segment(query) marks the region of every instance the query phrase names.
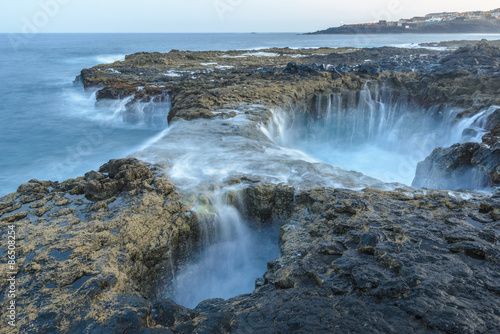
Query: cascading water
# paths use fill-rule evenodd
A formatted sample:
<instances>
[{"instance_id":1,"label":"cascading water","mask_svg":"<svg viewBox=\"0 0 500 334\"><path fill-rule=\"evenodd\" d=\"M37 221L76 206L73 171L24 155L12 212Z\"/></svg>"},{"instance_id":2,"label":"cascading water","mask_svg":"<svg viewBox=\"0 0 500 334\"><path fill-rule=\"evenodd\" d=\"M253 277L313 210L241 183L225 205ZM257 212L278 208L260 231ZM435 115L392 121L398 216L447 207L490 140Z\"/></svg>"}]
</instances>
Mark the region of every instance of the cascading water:
<instances>
[{"instance_id":1,"label":"cascading water","mask_svg":"<svg viewBox=\"0 0 500 334\"><path fill-rule=\"evenodd\" d=\"M226 195L241 191L249 183L241 179L277 183L284 182L297 188L317 186L358 189L369 186L385 189L386 184L357 173L350 173L330 165L360 171L387 181L397 181L411 185L416 164L427 156L434 147L462 140L463 129L481 126L481 120L487 113L456 121L459 111L445 106L424 110L394 99L387 89L371 91L366 87L362 92L348 94L333 94L317 99L314 108L308 113L273 112L267 126L260 126L245 113L270 115L267 108L255 106L242 106L244 111L229 119L219 118L175 121L168 130L133 155L140 159L164 165L167 173L181 191L192 196L197 204L193 209L199 218L201 235L197 243L201 248L195 257L189 253L173 261L173 278L164 288L160 295L172 299L181 305L192 308L205 299L216 298L229 298L253 291L256 279L265 273L268 261L279 257L278 232L267 230L257 231L247 223ZM410 165L404 175L400 170L404 162ZM467 131L469 135L480 136L480 131ZM190 256L190 262L182 263L184 256ZM319 163L318 159L328 163ZM393 189L396 185L388 185Z\"/></svg>"},{"instance_id":2,"label":"cascading water","mask_svg":"<svg viewBox=\"0 0 500 334\"><path fill-rule=\"evenodd\" d=\"M164 91L162 95L144 98L127 108L127 112L122 114L123 121L142 124L153 124L162 128L168 127L168 122L167 118L171 107L170 95L168 91Z\"/></svg>"},{"instance_id":3,"label":"cascading water","mask_svg":"<svg viewBox=\"0 0 500 334\"><path fill-rule=\"evenodd\" d=\"M92 117L101 122L113 122L130 126L146 128L165 129L168 125L168 117L171 107L170 95L168 91L164 91L161 95L144 97L138 101L133 101L133 95L119 100L99 100L97 104L97 114L88 115L88 117Z\"/></svg>"},{"instance_id":4,"label":"cascading water","mask_svg":"<svg viewBox=\"0 0 500 334\"><path fill-rule=\"evenodd\" d=\"M370 89L367 85L358 93L340 93L317 97L312 110L294 114L284 111L277 111L271 122L265 128L264 132L278 144L300 150L319 160L344 169L357 171L386 182L395 182L410 185L414 177L417 163L423 160L437 147L446 147L456 143L468 141L479 141L484 132L484 122L492 111L486 110L470 118L464 118L457 121L457 116L462 111L445 105L433 107L426 110L410 104L406 100L394 98L390 90L386 87Z\"/></svg>"},{"instance_id":5,"label":"cascading water","mask_svg":"<svg viewBox=\"0 0 500 334\"><path fill-rule=\"evenodd\" d=\"M173 292L170 297L177 303L186 307L193 308L204 300L214 298L222 298L227 299L242 294L251 292L255 287L255 280L264 274L267 267L267 262L279 256L279 248L276 241L278 237L277 232L270 227L259 231L250 228L237 209L233 206L225 204L220 197L210 208L215 216L210 215L205 219L204 228L204 241L205 247L196 259L185 265L174 275L172 286L168 289ZM199 216L203 218L203 213L199 211Z\"/></svg>"}]
</instances>

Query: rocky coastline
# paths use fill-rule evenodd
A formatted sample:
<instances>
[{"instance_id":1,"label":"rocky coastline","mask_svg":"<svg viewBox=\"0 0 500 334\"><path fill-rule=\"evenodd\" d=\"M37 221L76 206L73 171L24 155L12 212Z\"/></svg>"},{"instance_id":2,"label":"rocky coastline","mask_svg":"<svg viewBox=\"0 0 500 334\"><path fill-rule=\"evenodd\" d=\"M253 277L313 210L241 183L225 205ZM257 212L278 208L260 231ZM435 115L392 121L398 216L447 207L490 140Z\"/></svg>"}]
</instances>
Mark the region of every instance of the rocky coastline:
<instances>
[{"instance_id":1,"label":"rocky coastline","mask_svg":"<svg viewBox=\"0 0 500 334\"><path fill-rule=\"evenodd\" d=\"M484 41L447 50L383 48L365 49L270 49L255 51L139 53L127 56L125 61L84 69L75 82L90 90L97 89L97 102L131 97L128 106L146 102L171 103L168 121L193 129L192 135L219 132L226 138L241 136L240 147L263 154L272 151L270 140L256 130L273 122L273 109L284 108L301 113L315 113L321 106L321 96L350 92L356 96L365 87L383 87L392 92L391 99L427 108L451 105L462 110L457 119L473 116L488 110L482 142L458 144L436 150L418 165L414 186L390 185L361 175L308 162L269 161L257 166L264 172L235 174L194 186L174 181L167 155L179 154L173 146L154 152L159 160L147 163L135 158L114 159L84 176L62 182L32 180L20 186L15 193L0 198L0 220L3 226L15 226L18 253L17 300L18 332L25 333L389 333L497 333L500 329L500 192L500 120L500 94L500 48ZM211 193L223 191L223 201L237 208L255 229L271 226L279 229L280 257L268 263L267 271L256 280L254 292L227 299L205 300L192 310L168 300L162 290L180 268L204 247L204 222L213 215L196 208L214 205ZM294 175L284 181L270 174L279 168ZM7 309L7 283L2 281L1 308ZM3 272L7 272L7 253L1 253Z\"/></svg>"},{"instance_id":2,"label":"rocky coastline","mask_svg":"<svg viewBox=\"0 0 500 334\"><path fill-rule=\"evenodd\" d=\"M500 29L500 21L495 19L491 20L485 19L467 21L463 20L457 20L440 22L429 25L422 25L409 29L402 26L390 26L381 24L349 25L337 27L333 27L315 32L309 34L346 34L350 35L359 34L437 34L460 33L466 34L469 33L481 33L485 34L492 33L499 33Z\"/></svg>"}]
</instances>

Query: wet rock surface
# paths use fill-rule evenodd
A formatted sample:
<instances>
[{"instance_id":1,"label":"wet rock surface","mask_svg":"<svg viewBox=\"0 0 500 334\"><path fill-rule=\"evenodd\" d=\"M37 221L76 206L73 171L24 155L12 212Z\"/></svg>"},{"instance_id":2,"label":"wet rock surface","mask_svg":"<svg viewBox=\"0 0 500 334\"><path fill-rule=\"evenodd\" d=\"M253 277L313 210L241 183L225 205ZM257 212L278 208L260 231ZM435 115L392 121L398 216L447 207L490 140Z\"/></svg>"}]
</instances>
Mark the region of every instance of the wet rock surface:
<instances>
[{"instance_id":1,"label":"wet rock surface","mask_svg":"<svg viewBox=\"0 0 500 334\"><path fill-rule=\"evenodd\" d=\"M436 47L447 48L455 50L461 47L470 46L474 46L479 44L485 41L485 40L478 41L470 40L455 40L453 41L444 41L440 42L422 43L418 45L421 47ZM498 40L491 40L487 43L493 46L500 46L500 41Z\"/></svg>"},{"instance_id":2,"label":"wet rock surface","mask_svg":"<svg viewBox=\"0 0 500 334\"><path fill-rule=\"evenodd\" d=\"M295 210L290 219L281 229L280 240L282 256L269 264L263 281L253 294L235 298L228 301L212 300L201 303L196 309L206 320L196 324L198 329L218 332L218 326L225 326L225 332L259 332L382 333L492 333L498 330L498 324L490 320L498 318L498 246L487 234L498 235L497 213L481 214L478 205L490 208L498 206L498 199L486 199L483 204L454 197L442 192L424 194L395 192L381 192L367 189L363 192L327 189L300 191L296 196ZM479 215L489 222L472 225L467 221ZM489 300L486 304L476 302Z\"/></svg>"},{"instance_id":3,"label":"wet rock surface","mask_svg":"<svg viewBox=\"0 0 500 334\"><path fill-rule=\"evenodd\" d=\"M221 117L232 117L215 111L230 108L242 103L263 105L270 107L281 107L285 105L309 105L313 103L315 96L348 91L360 91L368 81L392 89L395 98L406 97L409 103L428 108L445 104L463 108L468 115L477 113L483 109L500 104L500 70L499 63L500 49L497 44L483 41L477 43L455 42L459 49L440 51L425 49L407 49L390 47L367 49L341 48L337 49L325 48L301 50L289 49L268 49L256 51L226 51L194 52L173 50L168 53L140 53L128 56L124 61L83 70L78 78L86 88L101 87L97 95L97 99L134 97L130 102L164 98L165 94L171 96L172 109L169 115L170 120L181 118L187 119ZM498 125L489 129L498 132Z\"/></svg>"},{"instance_id":4,"label":"wet rock surface","mask_svg":"<svg viewBox=\"0 0 500 334\"><path fill-rule=\"evenodd\" d=\"M428 108L449 105L463 109L463 116L471 116L487 108L500 105L500 50L497 43L481 42L451 42L457 49L442 51L419 49L382 48L364 49L343 48L339 49L324 48L303 50L281 49L269 49L257 51L195 52L173 50L167 54L153 53L141 53L127 56L125 61L84 70L79 78L86 87L103 87L98 93L98 99L123 97L133 95L133 101L148 101L162 94L171 96L172 109L169 115L170 120L220 117L225 118L235 117L234 113L219 112L241 107L241 103L262 105L271 108L287 105L306 111L313 109L317 96L348 91L359 91L368 83L386 87L392 91L395 100L405 100L408 105L416 105ZM472 173L482 180L451 188L467 188L478 189L497 184L499 160L494 147L499 141L500 125L498 114L490 118L486 127L489 132L483 138L485 146L469 164L474 166ZM448 153L446 166L438 174L450 180L441 182L447 187L455 182L453 178L466 178L464 172L470 173L470 168L461 167L457 170L454 166L462 166L459 156L451 157ZM419 174L427 173L443 165L440 151L427 159L427 163ZM414 184L431 188L441 188L441 183L436 183L429 177L418 176ZM460 154L459 150L448 148L450 155ZM254 118L262 123L266 120Z\"/></svg>"},{"instance_id":5,"label":"wet rock surface","mask_svg":"<svg viewBox=\"0 0 500 334\"><path fill-rule=\"evenodd\" d=\"M195 309L187 309L171 301L156 298L156 289L171 277L170 261L177 263L190 256L198 241L198 221L168 180L153 166L131 159L112 160L97 172L87 173L87 179L104 183L112 176L129 175L137 187L129 187L104 200L89 200L83 195L70 195L71 190L88 180L81 178L61 183L42 183L53 189L41 200L48 200L42 208L65 197L73 201L49 212L62 212L56 215L42 214L40 218L22 207L12 212L28 215L15 222L19 253L18 296L19 324L21 332L110 333L246 333L250 332L383 333L496 333L500 319L500 197L460 192L401 190L389 192L367 188L362 191L325 188L298 190L289 186L243 180L244 211L258 224L279 224L281 256L268 264L268 270L257 280L255 292L226 300L214 299L201 302ZM22 195L16 192L1 200L2 206L14 205ZM4 219L13 213L1 216L2 224L11 223ZM36 188L24 184L21 189ZM105 189L102 198L110 196Z\"/></svg>"},{"instance_id":6,"label":"wet rock surface","mask_svg":"<svg viewBox=\"0 0 500 334\"><path fill-rule=\"evenodd\" d=\"M492 147L478 143L467 143L465 144L456 144L449 148L438 148L428 157L418 165L416 175L412 186L419 187L423 187L431 189L481 189L500 185L500 146L498 142Z\"/></svg>"},{"instance_id":7,"label":"wet rock surface","mask_svg":"<svg viewBox=\"0 0 500 334\"><path fill-rule=\"evenodd\" d=\"M128 56L124 61L83 70L79 78L87 88L101 86L97 99L118 98L133 95L135 100L149 100L167 90L172 97L172 110L170 118L180 117L187 119L215 116L211 112L231 103L256 103L271 106L281 106L285 103L301 102L314 94L358 90L368 81L376 81L390 85L397 93L414 97L419 102L425 104L452 103L462 106L478 108L499 103L497 94L499 88L497 79L500 75L498 64L499 49L497 45L483 41L476 44L466 45L456 50L439 51L427 49L407 49L390 47L367 49L341 48L297 49L268 49L256 51L212 51L208 52L172 51L168 53L140 53Z\"/></svg>"},{"instance_id":8,"label":"wet rock surface","mask_svg":"<svg viewBox=\"0 0 500 334\"><path fill-rule=\"evenodd\" d=\"M451 147L445 148L438 148L429 156L423 161L418 164L415 178L413 182L413 186L420 187L425 187L431 189L482 189L500 186L500 108L494 108L488 119L486 130L491 130L482 137L482 143L472 143L456 144ZM474 132L473 128L468 130Z\"/></svg>"},{"instance_id":9,"label":"wet rock surface","mask_svg":"<svg viewBox=\"0 0 500 334\"><path fill-rule=\"evenodd\" d=\"M133 324L146 327L146 318L150 311L149 298L154 295L155 287L162 284L169 274L165 268L170 268L196 247L197 233L196 218L181 201L171 182L160 173L157 167L149 166L135 159L111 160L101 168L101 172L90 171L83 177L59 183L33 180L20 186L17 192L1 199L3 210L0 219L2 226L15 225L17 268L17 310L18 328L21 333L82 333L102 330L110 333L123 332ZM30 205L20 203L26 196L36 196L41 193L42 198ZM3 279L1 288L3 292L1 302L3 308L7 309L6 283ZM2 270L7 273L7 266L6 253L2 253Z\"/></svg>"},{"instance_id":10,"label":"wet rock surface","mask_svg":"<svg viewBox=\"0 0 500 334\"><path fill-rule=\"evenodd\" d=\"M158 293L183 262L187 261L202 244L199 219L193 208L193 194L182 193L164 172L167 168L130 158L113 160L79 178L60 182L31 180L0 200L0 219L2 226L15 225L17 244L18 329L24 333L334 333L496 333L500 331L500 198L497 193L431 191L406 188L388 192L367 188L362 191L316 187L326 171L304 161L291 166L305 181L298 187L278 179L265 183L263 176L245 175L202 186L204 193L238 185L231 202L254 226L280 225L281 256L268 264L267 271L257 280L255 292L227 300L217 299L203 301L193 310L158 297ZM167 93L172 102L170 120L195 122L209 131L227 132L261 143L271 143L254 129L269 120L269 112L247 113L251 126L238 126L224 120L235 117L235 109L244 103L248 108L266 109L286 105L301 105L306 112L319 95L360 90L368 81L387 85L399 96L428 107L447 103L464 109L463 115L473 115L500 102L498 62L499 49L485 42L473 46L441 52L417 49L272 49L257 51L143 53L127 56L125 61L83 70L80 79L86 88L101 87L97 99L133 97L132 101L164 100ZM498 128L498 113L491 114L482 143L468 143L437 150L420 165L416 181L424 187L450 187L469 173L471 189L478 181L498 185ZM264 152L272 147L248 141L242 143L249 151ZM199 118L222 118L218 131L204 125ZM0 306L6 309L6 282L2 280ZM8 272L6 252L0 253L3 271ZM275 161L268 169L290 170ZM363 175L339 175L351 182ZM223 145L238 147L229 141ZM182 155L173 149L169 153Z\"/></svg>"}]
</instances>

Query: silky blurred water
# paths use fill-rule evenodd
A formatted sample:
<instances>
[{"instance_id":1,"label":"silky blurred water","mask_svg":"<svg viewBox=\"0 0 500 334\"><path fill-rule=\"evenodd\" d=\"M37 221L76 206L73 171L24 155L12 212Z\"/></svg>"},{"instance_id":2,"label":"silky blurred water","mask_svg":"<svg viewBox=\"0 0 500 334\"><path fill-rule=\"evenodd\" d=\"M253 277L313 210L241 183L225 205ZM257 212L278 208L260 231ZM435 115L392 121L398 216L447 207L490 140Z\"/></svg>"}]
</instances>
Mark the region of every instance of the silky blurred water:
<instances>
[{"instance_id":1,"label":"silky blurred water","mask_svg":"<svg viewBox=\"0 0 500 334\"><path fill-rule=\"evenodd\" d=\"M109 159L123 157L145 146L165 130L165 122L130 123L120 117L123 106L119 102L100 109L94 107L95 99L91 92L84 92L82 85L74 85L73 81L83 68L123 59L126 54L144 51L168 52L172 49L197 50L257 49L271 47L337 47L344 46L371 47L388 45L411 46L415 43L463 39L477 40L482 38L499 39L500 35L369 35L350 36L336 35L260 34L39 34L22 36L24 43L12 45L11 40L19 36L0 34L0 196L16 190L18 185L33 178L41 179L62 180L78 176L91 169L96 169Z\"/></svg>"},{"instance_id":2,"label":"silky blurred water","mask_svg":"<svg viewBox=\"0 0 500 334\"><path fill-rule=\"evenodd\" d=\"M274 47L372 47L388 45L414 47L416 43L464 39L500 39L500 35L368 35L363 36L276 34L50 34L30 35L25 44L15 45L9 43L13 36L3 34L0 38L0 196L16 190L18 185L31 179L62 180L78 176L101 165L111 158L122 158L130 154L150 161L166 162L167 171L178 187L185 191L199 191L209 185L221 184L224 179L240 175L255 175L264 180L277 183L306 184L357 188L371 186L378 181L317 163L317 159L331 164L356 169L377 177L378 166L366 165L366 161L392 161L389 153L361 145L356 148L368 150L360 155L345 145L347 152L336 151L335 141L324 140L333 128L329 122L291 129L299 135L304 131L306 136L286 144L283 137L275 143L265 137L273 131L263 125L259 127L240 114L229 122L219 119L210 120L180 121L169 127L166 121L169 110L169 102L158 104L136 104L133 117L123 112L130 98L119 101L105 101L95 106L95 90L84 91L82 85L72 83L82 69L123 59L125 55L137 52L181 50L210 50L255 49ZM206 242L198 257L175 273L170 297L184 306L193 307L206 298L228 298L253 291L256 279L264 274L267 262L279 256L278 231L267 230L255 231L236 208L221 200L211 206L216 218L207 222L217 231ZM274 123L277 128L285 129L284 118ZM359 157L363 157L364 165L355 165ZM351 153L350 162L344 166L347 153ZM321 135L315 140L310 140L309 135ZM246 130L252 126L254 130L250 136ZM335 109L327 112L334 116Z\"/></svg>"}]
</instances>

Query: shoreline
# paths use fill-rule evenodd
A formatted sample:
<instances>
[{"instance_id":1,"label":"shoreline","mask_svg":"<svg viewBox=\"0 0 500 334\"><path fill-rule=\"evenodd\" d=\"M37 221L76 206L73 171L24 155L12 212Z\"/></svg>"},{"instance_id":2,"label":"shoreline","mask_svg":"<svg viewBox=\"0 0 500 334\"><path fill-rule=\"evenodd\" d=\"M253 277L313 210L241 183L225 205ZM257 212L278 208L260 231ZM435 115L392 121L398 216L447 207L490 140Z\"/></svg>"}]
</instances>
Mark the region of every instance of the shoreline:
<instances>
[{"instance_id":1,"label":"shoreline","mask_svg":"<svg viewBox=\"0 0 500 334\"><path fill-rule=\"evenodd\" d=\"M339 328L359 333L368 329L374 333L425 332L495 332L499 322L500 224L500 194L494 190L488 193L413 188L386 183L320 163L302 160L292 152L280 150L275 138L284 124L278 109L289 115L309 115L317 122L325 120L325 109L334 94L347 107L355 106L364 92L387 97L383 101L442 112L448 103L462 110L455 121L474 116L500 104L498 63L500 49L483 42L456 50L400 49L396 48L280 49L153 53L129 54L124 61L84 69L76 81L88 89L98 87L97 100L130 98L129 113L136 103L172 103L168 118L175 141L160 138L142 154L159 160L145 162L132 158L111 160L96 171L60 183L33 180L20 186L16 192L0 198L0 220L16 227L18 254L18 324L23 331L68 332L105 331L179 332L289 332L294 331L333 332ZM218 201L238 211L251 229L279 228L280 256L267 264L267 271L257 278L254 291L228 299L206 299L192 310L173 303L169 285L175 275L215 239L211 239L219 223ZM483 182L499 187L500 107L487 116L481 143L459 144L434 151L419 168L424 175L454 182L472 174L490 177ZM231 160L239 161L243 163L227 171ZM201 153L186 161L190 151ZM0 305L6 309L6 297Z\"/></svg>"},{"instance_id":2,"label":"shoreline","mask_svg":"<svg viewBox=\"0 0 500 334\"><path fill-rule=\"evenodd\" d=\"M385 34L393 33L394 34L409 34L418 33L422 34L433 33L440 33L445 34L460 33L464 34L471 33L500 33L500 19L482 19L480 20L455 20L440 22L428 25L419 23L416 27L411 27L406 24L408 28L401 26L389 26L388 22L372 24L350 25L346 25L338 27L334 27L310 33L311 35L318 34L368 34L372 33Z\"/></svg>"}]
</instances>

